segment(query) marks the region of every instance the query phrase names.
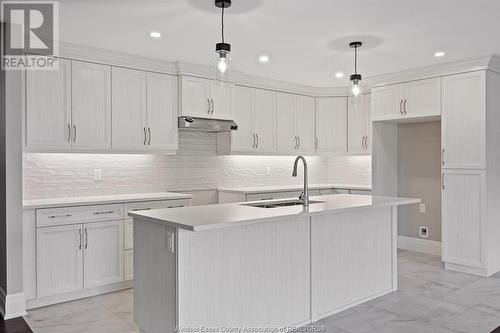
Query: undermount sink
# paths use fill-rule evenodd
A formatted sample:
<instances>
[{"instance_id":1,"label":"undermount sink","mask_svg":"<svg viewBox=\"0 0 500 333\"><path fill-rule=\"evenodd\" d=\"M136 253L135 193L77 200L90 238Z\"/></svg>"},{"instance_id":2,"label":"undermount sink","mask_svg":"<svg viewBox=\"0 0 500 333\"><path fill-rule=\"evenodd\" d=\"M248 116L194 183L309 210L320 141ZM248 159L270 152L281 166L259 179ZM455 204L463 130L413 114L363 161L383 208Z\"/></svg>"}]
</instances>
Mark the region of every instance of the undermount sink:
<instances>
[{"instance_id":1,"label":"undermount sink","mask_svg":"<svg viewBox=\"0 0 500 333\"><path fill-rule=\"evenodd\" d=\"M291 206L302 206L304 203L300 200L293 200L289 201L271 202L255 203L241 204L241 205L254 207L263 208L275 208ZM324 203L321 201L309 201L309 204L322 203Z\"/></svg>"}]
</instances>

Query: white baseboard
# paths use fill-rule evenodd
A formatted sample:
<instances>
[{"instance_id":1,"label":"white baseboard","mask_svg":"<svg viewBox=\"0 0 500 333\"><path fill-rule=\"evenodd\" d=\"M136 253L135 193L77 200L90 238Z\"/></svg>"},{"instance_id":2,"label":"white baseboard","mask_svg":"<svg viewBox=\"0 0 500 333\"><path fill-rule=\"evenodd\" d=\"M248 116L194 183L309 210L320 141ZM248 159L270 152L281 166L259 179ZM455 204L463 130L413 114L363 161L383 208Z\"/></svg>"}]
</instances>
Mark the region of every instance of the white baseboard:
<instances>
[{"instance_id":1,"label":"white baseboard","mask_svg":"<svg viewBox=\"0 0 500 333\"><path fill-rule=\"evenodd\" d=\"M0 312L4 319L6 320L14 318L21 317L27 314L26 311L26 304L25 300L24 293L18 293L14 294L6 295L5 291L0 287Z\"/></svg>"},{"instance_id":2,"label":"white baseboard","mask_svg":"<svg viewBox=\"0 0 500 333\"><path fill-rule=\"evenodd\" d=\"M442 256L442 247L441 242L422 239L407 237L402 236L398 236L398 248L407 250Z\"/></svg>"}]
</instances>

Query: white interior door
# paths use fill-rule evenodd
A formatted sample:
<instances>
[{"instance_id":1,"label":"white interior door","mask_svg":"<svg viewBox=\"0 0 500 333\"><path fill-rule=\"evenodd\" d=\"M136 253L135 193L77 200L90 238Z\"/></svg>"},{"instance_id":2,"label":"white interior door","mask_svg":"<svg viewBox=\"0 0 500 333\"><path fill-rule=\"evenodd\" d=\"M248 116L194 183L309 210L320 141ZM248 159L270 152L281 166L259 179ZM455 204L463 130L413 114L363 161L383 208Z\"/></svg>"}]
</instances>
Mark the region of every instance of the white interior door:
<instances>
[{"instance_id":1,"label":"white interior door","mask_svg":"<svg viewBox=\"0 0 500 333\"><path fill-rule=\"evenodd\" d=\"M146 109L146 80L146 73L142 71L113 67L112 72L112 144L114 150L137 151L146 149L147 142Z\"/></svg>"},{"instance_id":2,"label":"white interior door","mask_svg":"<svg viewBox=\"0 0 500 333\"><path fill-rule=\"evenodd\" d=\"M295 121L296 132L299 139L299 151L303 153L310 152L314 152L315 148L315 99L311 97L303 96L297 96L297 107Z\"/></svg>"},{"instance_id":3,"label":"white interior door","mask_svg":"<svg viewBox=\"0 0 500 333\"><path fill-rule=\"evenodd\" d=\"M272 91L257 89L255 91L254 118L254 127L257 138L256 146L256 150L262 152L274 152L276 145L275 132L276 134L276 93Z\"/></svg>"},{"instance_id":4,"label":"white interior door","mask_svg":"<svg viewBox=\"0 0 500 333\"><path fill-rule=\"evenodd\" d=\"M123 220L102 222L84 224L84 284L85 288L89 288L122 281L123 279Z\"/></svg>"},{"instance_id":5,"label":"white interior door","mask_svg":"<svg viewBox=\"0 0 500 333\"><path fill-rule=\"evenodd\" d=\"M316 98L316 125L317 147L318 152L347 152L347 97L333 97L331 98Z\"/></svg>"},{"instance_id":6,"label":"white interior door","mask_svg":"<svg viewBox=\"0 0 500 333\"><path fill-rule=\"evenodd\" d=\"M37 228L37 297L49 296L79 290L83 288L83 245L82 224L77 225Z\"/></svg>"},{"instance_id":7,"label":"white interior door","mask_svg":"<svg viewBox=\"0 0 500 333\"><path fill-rule=\"evenodd\" d=\"M26 106L27 112L26 116L27 126L27 148L39 148L59 150L70 150L71 144L71 60L59 59L59 70L27 70L26 95Z\"/></svg>"},{"instance_id":8,"label":"white interior door","mask_svg":"<svg viewBox=\"0 0 500 333\"><path fill-rule=\"evenodd\" d=\"M111 148L111 67L108 66L76 61L72 61L72 124L73 130L72 145L74 149L89 150L106 150Z\"/></svg>"},{"instance_id":9,"label":"white interior door","mask_svg":"<svg viewBox=\"0 0 500 333\"><path fill-rule=\"evenodd\" d=\"M405 87L404 84L396 84L387 86L377 87L372 89L373 114L374 120L384 120L399 119L403 117L402 113L403 107Z\"/></svg>"},{"instance_id":10,"label":"white interior door","mask_svg":"<svg viewBox=\"0 0 500 333\"><path fill-rule=\"evenodd\" d=\"M217 119L233 120L232 110L233 94L233 86L234 85L218 81L210 81L210 94L212 101L213 113L211 113L211 117Z\"/></svg>"},{"instance_id":11,"label":"white interior door","mask_svg":"<svg viewBox=\"0 0 500 333\"><path fill-rule=\"evenodd\" d=\"M280 153L292 153L298 150L298 136L296 132L295 123L297 104L297 96L293 94L283 93L277 93L277 118L276 131L277 151Z\"/></svg>"},{"instance_id":12,"label":"white interior door","mask_svg":"<svg viewBox=\"0 0 500 333\"><path fill-rule=\"evenodd\" d=\"M486 171L452 170L445 170L443 177L442 205L443 239L443 260L447 262L469 266L478 267L483 267L484 263L483 247L485 239L484 221L485 215Z\"/></svg>"},{"instance_id":13,"label":"white interior door","mask_svg":"<svg viewBox=\"0 0 500 333\"><path fill-rule=\"evenodd\" d=\"M231 147L231 151L240 151L244 152L251 151L254 149L255 144L253 128L253 118L254 90L250 88L237 86L234 89L233 117L239 129L235 131L231 131L231 138L232 142Z\"/></svg>"},{"instance_id":14,"label":"white interior door","mask_svg":"<svg viewBox=\"0 0 500 333\"><path fill-rule=\"evenodd\" d=\"M210 80L201 78L186 76L181 76L181 114L185 116L189 116L207 118L211 117L210 85Z\"/></svg>"},{"instance_id":15,"label":"white interior door","mask_svg":"<svg viewBox=\"0 0 500 333\"><path fill-rule=\"evenodd\" d=\"M442 79L442 143L444 151L443 156L444 168L471 169L486 169L486 75L484 71L449 76Z\"/></svg>"},{"instance_id":16,"label":"white interior door","mask_svg":"<svg viewBox=\"0 0 500 333\"><path fill-rule=\"evenodd\" d=\"M148 148L155 150L177 150L178 146L177 104L177 78L174 76L152 73L147 73L147 107L148 141Z\"/></svg>"},{"instance_id":17,"label":"white interior door","mask_svg":"<svg viewBox=\"0 0 500 333\"><path fill-rule=\"evenodd\" d=\"M439 116L441 115L441 78L434 78L436 79L421 80L410 82L405 85L405 99L404 106L405 116L410 117L416 117Z\"/></svg>"},{"instance_id":18,"label":"white interior door","mask_svg":"<svg viewBox=\"0 0 500 333\"><path fill-rule=\"evenodd\" d=\"M366 121L365 100L365 96L363 95L356 98L352 97L352 96L348 98L348 151L354 153L359 153L365 151Z\"/></svg>"}]
</instances>

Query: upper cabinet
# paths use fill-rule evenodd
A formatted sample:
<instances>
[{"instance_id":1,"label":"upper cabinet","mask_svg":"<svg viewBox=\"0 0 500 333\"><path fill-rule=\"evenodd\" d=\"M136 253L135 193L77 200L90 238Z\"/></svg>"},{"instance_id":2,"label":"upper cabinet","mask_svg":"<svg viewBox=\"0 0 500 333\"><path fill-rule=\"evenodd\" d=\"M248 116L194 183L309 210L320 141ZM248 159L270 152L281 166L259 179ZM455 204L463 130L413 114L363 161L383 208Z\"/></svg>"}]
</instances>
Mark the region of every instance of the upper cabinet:
<instances>
[{"instance_id":1,"label":"upper cabinet","mask_svg":"<svg viewBox=\"0 0 500 333\"><path fill-rule=\"evenodd\" d=\"M371 134L372 130L371 115L371 94L365 94L356 98L352 97L348 97L348 152L353 153L369 153L371 150Z\"/></svg>"},{"instance_id":2,"label":"upper cabinet","mask_svg":"<svg viewBox=\"0 0 500 333\"><path fill-rule=\"evenodd\" d=\"M315 148L314 146L315 138L315 103L314 98L285 93L277 93L277 124L276 128L277 148L277 153L282 153L313 152Z\"/></svg>"},{"instance_id":3,"label":"upper cabinet","mask_svg":"<svg viewBox=\"0 0 500 333\"><path fill-rule=\"evenodd\" d=\"M177 146L176 98L177 94L176 80L173 76L113 67L113 132L113 151L144 152L155 151L166 152L176 150Z\"/></svg>"},{"instance_id":4,"label":"upper cabinet","mask_svg":"<svg viewBox=\"0 0 500 333\"><path fill-rule=\"evenodd\" d=\"M394 120L402 120L412 118L428 117L441 115L441 78L421 80L405 83L372 88L373 118L374 121Z\"/></svg>"},{"instance_id":5,"label":"upper cabinet","mask_svg":"<svg viewBox=\"0 0 500 333\"><path fill-rule=\"evenodd\" d=\"M347 152L347 102L347 97L322 97L316 99L316 152L337 153L343 153Z\"/></svg>"},{"instance_id":6,"label":"upper cabinet","mask_svg":"<svg viewBox=\"0 0 500 333\"><path fill-rule=\"evenodd\" d=\"M180 80L181 104L181 115L195 117L221 119L233 120L232 110L233 96L233 84L223 83L218 81L195 77L187 76L182 76Z\"/></svg>"},{"instance_id":7,"label":"upper cabinet","mask_svg":"<svg viewBox=\"0 0 500 333\"><path fill-rule=\"evenodd\" d=\"M276 151L276 92L239 86L234 87L234 95L233 112L234 120L238 126L238 130L219 134L219 137L230 136L230 147L225 144L218 144L218 149L220 154L233 153L271 153Z\"/></svg>"},{"instance_id":8,"label":"upper cabinet","mask_svg":"<svg viewBox=\"0 0 500 333\"><path fill-rule=\"evenodd\" d=\"M449 76L442 79L442 106L443 110L442 121L442 162L443 168L452 169L486 169L486 72L481 71L467 73Z\"/></svg>"},{"instance_id":9,"label":"upper cabinet","mask_svg":"<svg viewBox=\"0 0 500 333\"><path fill-rule=\"evenodd\" d=\"M26 72L26 143L28 149L35 149L70 150L72 140L71 125L71 60L59 59L59 66L58 70L30 70Z\"/></svg>"}]
</instances>

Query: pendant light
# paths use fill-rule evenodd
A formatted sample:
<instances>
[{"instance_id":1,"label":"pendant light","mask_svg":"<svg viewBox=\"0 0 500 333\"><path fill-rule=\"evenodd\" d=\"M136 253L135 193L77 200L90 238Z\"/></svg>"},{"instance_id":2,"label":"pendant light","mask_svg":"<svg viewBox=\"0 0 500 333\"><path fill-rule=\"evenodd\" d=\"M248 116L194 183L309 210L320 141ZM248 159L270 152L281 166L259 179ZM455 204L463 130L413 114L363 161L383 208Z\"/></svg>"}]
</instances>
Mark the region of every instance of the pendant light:
<instances>
[{"instance_id":1,"label":"pendant light","mask_svg":"<svg viewBox=\"0 0 500 333\"><path fill-rule=\"evenodd\" d=\"M224 32L224 13L225 9L231 7L231 0L215 0L215 5L217 8L221 8L221 43L216 43L216 55L215 59L216 73L216 80L224 82L230 81L231 77L231 59L230 54L231 50L231 46L229 43L225 43Z\"/></svg>"},{"instance_id":2,"label":"pendant light","mask_svg":"<svg viewBox=\"0 0 500 333\"><path fill-rule=\"evenodd\" d=\"M360 88L359 84L362 79L362 75L357 73L357 49L362 46L362 42L357 41L353 42L352 42L348 45L352 48L354 48L354 57L355 55L354 61L354 65L355 71L353 72L355 73L350 76L350 80L352 84L351 91L354 96L358 96L361 92L361 88Z\"/></svg>"}]
</instances>

